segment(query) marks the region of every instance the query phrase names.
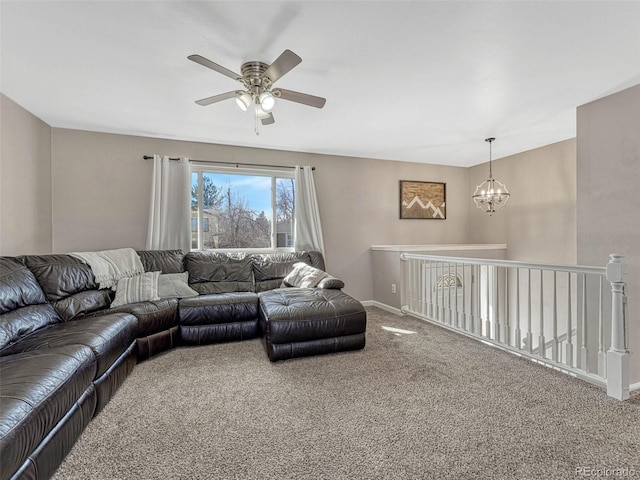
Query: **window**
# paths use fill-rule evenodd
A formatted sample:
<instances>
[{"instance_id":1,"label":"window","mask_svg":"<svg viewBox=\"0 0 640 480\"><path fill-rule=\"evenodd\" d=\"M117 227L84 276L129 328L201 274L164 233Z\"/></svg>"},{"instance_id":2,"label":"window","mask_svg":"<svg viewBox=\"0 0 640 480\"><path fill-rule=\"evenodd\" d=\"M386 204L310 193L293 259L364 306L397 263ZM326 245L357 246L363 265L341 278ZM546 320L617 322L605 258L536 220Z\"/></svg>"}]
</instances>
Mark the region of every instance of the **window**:
<instances>
[{"instance_id":1,"label":"window","mask_svg":"<svg viewBox=\"0 0 640 480\"><path fill-rule=\"evenodd\" d=\"M293 247L294 218L294 171L277 171L201 166L192 166L191 220L192 238L192 249L269 249Z\"/></svg>"}]
</instances>

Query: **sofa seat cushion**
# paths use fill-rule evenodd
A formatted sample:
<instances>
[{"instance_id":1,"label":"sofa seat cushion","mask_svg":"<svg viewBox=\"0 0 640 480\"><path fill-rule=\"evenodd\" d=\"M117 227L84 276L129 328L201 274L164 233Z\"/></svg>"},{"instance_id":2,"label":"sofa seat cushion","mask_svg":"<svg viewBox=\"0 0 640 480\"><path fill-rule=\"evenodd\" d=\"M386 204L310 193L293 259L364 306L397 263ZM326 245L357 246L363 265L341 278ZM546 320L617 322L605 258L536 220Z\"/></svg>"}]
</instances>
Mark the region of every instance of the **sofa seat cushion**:
<instances>
[{"instance_id":1,"label":"sofa seat cushion","mask_svg":"<svg viewBox=\"0 0 640 480\"><path fill-rule=\"evenodd\" d=\"M90 388L96 375L96 358L88 347L80 345L67 345L59 347L0 357L0 447L0 478L9 478L81 397L86 390Z\"/></svg>"},{"instance_id":2,"label":"sofa seat cushion","mask_svg":"<svg viewBox=\"0 0 640 480\"><path fill-rule=\"evenodd\" d=\"M201 295L197 297L184 298L179 301L179 323L186 326L201 325L224 324L258 320L258 295L251 292L236 292L232 293Z\"/></svg>"},{"instance_id":3,"label":"sofa seat cushion","mask_svg":"<svg viewBox=\"0 0 640 480\"><path fill-rule=\"evenodd\" d=\"M260 315L263 334L267 342L275 344L308 341L364 333L366 328L366 312L362 304L340 290L335 290L296 288L284 288L259 293L260 305Z\"/></svg>"},{"instance_id":4,"label":"sofa seat cushion","mask_svg":"<svg viewBox=\"0 0 640 480\"><path fill-rule=\"evenodd\" d=\"M110 310L109 313L132 313L138 320L138 337L143 337L163 331L168 330L178 325L178 301L175 297L151 302L146 302L124 305Z\"/></svg>"},{"instance_id":5,"label":"sofa seat cushion","mask_svg":"<svg viewBox=\"0 0 640 480\"><path fill-rule=\"evenodd\" d=\"M97 362L96 378L100 377L127 349L136 338L138 329L138 321L134 315L123 313L117 313L91 318L70 321L56 324L39 330L27 336L2 353L4 354L18 353L76 344L84 345L90 348L93 352Z\"/></svg>"}]
</instances>

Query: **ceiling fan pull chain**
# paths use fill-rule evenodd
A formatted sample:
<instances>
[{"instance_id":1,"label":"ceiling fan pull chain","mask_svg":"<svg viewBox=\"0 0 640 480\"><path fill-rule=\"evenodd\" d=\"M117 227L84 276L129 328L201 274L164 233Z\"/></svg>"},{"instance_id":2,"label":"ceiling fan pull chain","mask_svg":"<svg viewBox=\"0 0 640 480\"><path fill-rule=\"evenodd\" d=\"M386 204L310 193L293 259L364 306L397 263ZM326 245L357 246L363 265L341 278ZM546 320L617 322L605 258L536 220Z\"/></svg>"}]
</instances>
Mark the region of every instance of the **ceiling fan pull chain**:
<instances>
[{"instance_id":1,"label":"ceiling fan pull chain","mask_svg":"<svg viewBox=\"0 0 640 480\"><path fill-rule=\"evenodd\" d=\"M254 129L256 136L259 136L259 124L257 110L257 106L256 104L256 109L254 117L255 121L255 125Z\"/></svg>"}]
</instances>

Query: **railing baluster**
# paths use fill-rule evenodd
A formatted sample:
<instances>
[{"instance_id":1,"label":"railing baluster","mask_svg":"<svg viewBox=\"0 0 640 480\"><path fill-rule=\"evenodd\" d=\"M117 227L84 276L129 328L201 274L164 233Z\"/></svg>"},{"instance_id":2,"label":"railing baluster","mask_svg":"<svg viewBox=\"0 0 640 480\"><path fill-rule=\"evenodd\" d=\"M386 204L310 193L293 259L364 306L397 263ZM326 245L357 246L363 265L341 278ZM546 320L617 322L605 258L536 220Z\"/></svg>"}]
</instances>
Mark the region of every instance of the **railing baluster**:
<instances>
[{"instance_id":1,"label":"railing baluster","mask_svg":"<svg viewBox=\"0 0 640 480\"><path fill-rule=\"evenodd\" d=\"M501 338L501 332L502 324L500 320L500 311L499 304L500 306L499 285L500 285L499 278L499 267L494 267L493 271L495 272L494 278L495 280L495 284L493 289L494 295L494 320L493 324L494 332L494 339L500 342Z\"/></svg>"},{"instance_id":2,"label":"railing baluster","mask_svg":"<svg viewBox=\"0 0 640 480\"><path fill-rule=\"evenodd\" d=\"M516 326L514 334L514 344L519 350L522 349L522 335L520 325L521 327L520 306L520 268L516 268Z\"/></svg>"},{"instance_id":3,"label":"railing baluster","mask_svg":"<svg viewBox=\"0 0 640 480\"><path fill-rule=\"evenodd\" d=\"M526 336L527 350L529 354L533 354L532 341L532 310L531 305L532 301L531 276L531 268L528 268L528 305L527 332Z\"/></svg>"},{"instance_id":4,"label":"railing baluster","mask_svg":"<svg viewBox=\"0 0 640 480\"><path fill-rule=\"evenodd\" d=\"M451 262L448 262L448 268L446 280L448 305L448 317L447 322L450 326L451 325L453 324L452 317L452 309L451 286L450 284L451 280Z\"/></svg>"},{"instance_id":5,"label":"railing baluster","mask_svg":"<svg viewBox=\"0 0 640 480\"><path fill-rule=\"evenodd\" d=\"M603 307L603 282L604 278L600 275L599 282L599 300L598 341L599 345L598 350L598 375L605 377L606 375L606 361L605 340L605 336Z\"/></svg>"},{"instance_id":6,"label":"railing baluster","mask_svg":"<svg viewBox=\"0 0 640 480\"><path fill-rule=\"evenodd\" d=\"M404 277L407 278L408 284L404 290L405 299L407 304L409 308L412 308L412 296L413 292L412 291L415 286L413 283L412 270L413 265L414 261L410 259L404 269Z\"/></svg>"},{"instance_id":7,"label":"railing baluster","mask_svg":"<svg viewBox=\"0 0 640 480\"><path fill-rule=\"evenodd\" d=\"M428 284L427 280L428 264L428 260L420 262L420 278L421 282L419 292L420 290L421 305L424 316L427 316L429 307L428 303L427 288Z\"/></svg>"},{"instance_id":8,"label":"railing baluster","mask_svg":"<svg viewBox=\"0 0 640 480\"><path fill-rule=\"evenodd\" d=\"M506 344L511 346L510 335L510 314L509 291L509 268L505 266L505 311L504 316L505 320L504 325L504 333L503 337Z\"/></svg>"},{"instance_id":9,"label":"railing baluster","mask_svg":"<svg viewBox=\"0 0 640 480\"><path fill-rule=\"evenodd\" d=\"M430 270L430 280L429 291L431 307L431 318L435 320L437 318L436 307L437 300L436 279L436 262L432 259L429 266Z\"/></svg>"},{"instance_id":10,"label":"railing baluster","mask_svg":"<svg viewBox=\"0 0 640 480\"><path fill-rule=\"evenodd\" d=\"M582 274L582 301L581 324L580 328L581 332L581 347L580 362L577 366L585 371L588 371L588 358L587 343L588 339L587 324L587 279L586 274Z\"/></svg>"},{"instance_id":11,"label":"railing baluster","mask_svg":"<svg viewBox=\"0 0 640 480\"><path fill-rule=\"evenodd\" d=\"M538 353L542 358L546 358L546 342L544 332L544 283L543 279L544 275L544 271L540 268L540 303L539 301L540 308L539 315L540 317L539 322L539 326Z\"/></svg>"},{"instance_id":12,"label":"railing baluster","mask_svg":"<svg viewBox=\"0 0 640 480\"><path fill-rule=\"evenodd\" d=\"M573 354L572 331L572 291L571 272L568 272L568 299L567 330L567 343L565 347L565 364L569 366L573 366Z\"/></svg>"},{"instance_id":13,"label":"railing baluster","mask_svg":"<svg viewBox=\"0 0 640 480\"><path fill-rule=\"evenodd\" d=\"M459 328L460 326L459 320L458 303L458 265L456 262L455 267L454 283L455 289L455 323L454 321L455 326Z\"/></svg>"},{"instance_id":14,"label":"railing baluster","mask_svg":"<svg viewBox=\"0 0 640 480\"><path fill-rule=\"evenodd\" d=\"M491 339L491 323L490 300L490 275L489 266L485 267L486 276L485 276L486 306L485 329L484 336Z\"/></svg>"},{"instance_id":15,"label":"railing baluster","mask_svg":"<svg viewBox=\"0 0 640 480\"><path fill-rule=\"evenodd\" d=\"M559 351L558 328L558 317L557 294L557 273L555 270L553 273L553 294L552 298L553 304L552 332L553 337L552 344L552 360L557 362L559 359Z\"/></svg>"},{"instance_id":16,"label":"railing baluster","mask_svg":"<svg viewBox=\"0 0 640 480\"><path fill-rule=\"evenodd\" d=\"M440 284L441 297L440 310L440 322L445 323L446 318L445 299L444 276L444 262L441 262L440 267L440 274L439 278Z\"/></svg>"},{"instance_id":17,"label":"railing baluster","mask_svg":"<svg viewBox=\"0 0 640 480\"><path fill-rule=\"evenodd\" d=\"M477 291L476 300L476 307L475 332L478 336L482 336L482 320L481 297L481 266L477 264L476 269L476 287Z\"/></svg>"},{"instance_id":18,"label":"railing baluster","mask_svg":"<svg viewBox=\"0 0 640 480\"><path fill-rule=\"evenodd\" d=\"M433 261L431 266L432 270L433 278L432 288L433 302L433 318L438 321L439 315L439 292L437 284L438 278L438 261Z\"/></svg>"},{"instance_id":19,"label":"railing baluster","mask_svg":"<svg viewBox=\"0 0 640 480\"><path fill-rule=\"evenodd\" d=\"M466 267L464 263L462 265L462 317L463 327L465 331L469 331L469 324L467 316L466 299L466 292L468 283L466 279L465 270L466 272Z\"/></svg>"},{"instance_id":20,"label":"railing baluster","mask_svg":"<svg viewBox=\"0 0 640 480\"><path fill-rule=\"evenodd\" d=\"M417 307L418 299L419 295L419 291L415 286L412 292L412 308L415 310ZM411 274L414 283L417 287L418 283L416 281L418 266L419 262L412 262L411 266L412 266Z\"/></svg>"}]
</instances>

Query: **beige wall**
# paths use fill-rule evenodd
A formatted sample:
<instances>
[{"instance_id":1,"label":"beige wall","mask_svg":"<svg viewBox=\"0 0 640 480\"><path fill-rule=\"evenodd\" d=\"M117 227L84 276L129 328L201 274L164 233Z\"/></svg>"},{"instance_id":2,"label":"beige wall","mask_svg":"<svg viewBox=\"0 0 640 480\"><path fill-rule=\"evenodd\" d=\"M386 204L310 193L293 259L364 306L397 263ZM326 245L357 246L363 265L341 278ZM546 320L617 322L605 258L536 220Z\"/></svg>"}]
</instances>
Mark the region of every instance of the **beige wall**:
<instances>
[{"instance_id":1,"label":"beige wall","mask_svg":"<svg viewBox=\"0 0 640 480\"><path fill-rule=\"evenodd\" d=\"M29 126L20 126L21 131L35 133L23 137L31 162L18 168L12 165L4 182L14 188L22 179L35 196L29 196L30 220L36 212L42 219L32 220L21 227L22 239L13 253L58 252L126 247L144 248L147 224L151 163L142 159L143 154L157 153L203 159L284 165L309 164L316 166L315 176L325 236L328 269L347 283L347 291L362 300L375 299L374 286L389 283L376 277L370 246L377 244L508 243L508 259L568 263L576 263L575 202L575 140L570 140L498 160L494 164L496 177L507 184L513 194L508 208L490 218L475 208L470 198L473 188L487 175L487 164L470 169L326 155L318 155L62 129L52 129L7 99L11 111L2 118L12 118L12 126L28 119ZM425 180L447 182L448 219L441 221L398 220L399 180ZM2 223L3 238L14 222L23 223L24 215L10 210ZM8 136L9 128L3 128L3 139ZM43 164L47 168L35 168L34 163ZM51 137L50 157L46 151Z\"/></svg>"},{"instance_id":2,"label":"beige wall","mask_svg":"<svg viewBox=\"0 0 640 480\"><path fill-rule=\"evenodd\" d=\"M577 259L576 250L576 139L564 141L493 161L493 177L504 183L512 194L507 207L491 216L478 209L470 197L476 186L487 178L489 169L488 162L469 169L468 199L469 205L469 243L507 243L507 259L523 261L565 264L575 264Z\"/></svg>"},{"instance_id":3,"label":"beige wall","mask_svg":"<svg viewBox=\"0 0 640 480\"><path fill-rule=\"evenodd\" d=\"M142 155L157 153L198 159L292 166L298 164L316 166L315 179L323 226L328 271L346 281L346 291L361 300L373 299L373 273L370 246L374 244L410 243L465 243L467 234L467 169L463 168L289 152L109 134L54 128L52 136L53 187L53 251L58 252L114 248L124 246L144 248L146 234L150 191L151 163L142 159ZM419 180L447 182L447 221L399 220L399 180Z\"/></svg>"},{"instance_id":4,"label":"beige wall","mask_svg":"<svg viewBox=\"0 0 640 480\"><path fill-rule=\"evenodd\" d=\"M52 223L51 208L51 128L45 123L5 96L0 93L0 255L38 254L51 252Z\"/></svg>"},{"instance_id":5,"label":"beige wall","mask_svg":"<svg viewBox=\"0 0 640 480\"><path fill-rule=\"evenodd\" d=\"M632 352L632 382L640 382L640 178L640 85L579 107L577 111L577 130L578 134L577 157L578 161L577 176L578 191L577 200L577 243L578 263L604 265L610 253L624 254L629 265L630 273L627 280L629 323L629 347Z\"/></svg>"}]
</instances>

